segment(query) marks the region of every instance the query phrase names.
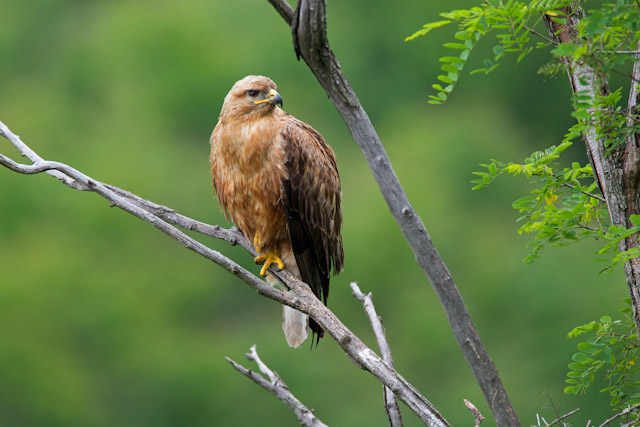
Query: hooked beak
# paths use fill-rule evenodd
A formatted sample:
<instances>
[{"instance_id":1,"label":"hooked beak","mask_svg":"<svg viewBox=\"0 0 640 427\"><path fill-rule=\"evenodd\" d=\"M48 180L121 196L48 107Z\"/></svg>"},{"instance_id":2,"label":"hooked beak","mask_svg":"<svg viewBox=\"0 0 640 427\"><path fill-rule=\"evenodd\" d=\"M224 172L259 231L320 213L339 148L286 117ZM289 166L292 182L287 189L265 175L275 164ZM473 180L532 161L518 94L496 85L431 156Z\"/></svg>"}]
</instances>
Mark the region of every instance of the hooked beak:
<instances>
[{"instance_id":1,"label":"hooked beak","mask_svg":"<svg viewBox=\"0 0 640 427\"><path fill-rule=\"evenodd\" d=\"M267 102L272 105L274 105L279 104L281 108L283 104L282 98L278 92L274 89L271 89L269 94L269 98L267 98L263 100L258 101L254 101L254 104L258 104L267 103Z\"/></svg>"}]
</instances>

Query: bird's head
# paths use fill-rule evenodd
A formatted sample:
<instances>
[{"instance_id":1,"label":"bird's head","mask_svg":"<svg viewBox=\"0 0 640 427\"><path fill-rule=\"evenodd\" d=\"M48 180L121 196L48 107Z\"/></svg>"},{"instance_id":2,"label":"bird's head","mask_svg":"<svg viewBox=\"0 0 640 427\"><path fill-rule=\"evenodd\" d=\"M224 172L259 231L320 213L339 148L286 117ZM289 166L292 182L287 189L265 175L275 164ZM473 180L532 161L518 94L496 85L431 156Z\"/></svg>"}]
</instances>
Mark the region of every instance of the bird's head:
<instances>
[{"instance_id":1,"label":"bird's head","mask_svg":"<svg viewBox=\"0 0 640 427\"><path fill-rule=\"evenodd\" d=\"M278 94L276 84L267 77L250 75L236 82L226 97L223 106L223 112L234 114L242 114L263 113L272 112L278 103L282 107L282 97Z\"/></svg>"}]
</instances>

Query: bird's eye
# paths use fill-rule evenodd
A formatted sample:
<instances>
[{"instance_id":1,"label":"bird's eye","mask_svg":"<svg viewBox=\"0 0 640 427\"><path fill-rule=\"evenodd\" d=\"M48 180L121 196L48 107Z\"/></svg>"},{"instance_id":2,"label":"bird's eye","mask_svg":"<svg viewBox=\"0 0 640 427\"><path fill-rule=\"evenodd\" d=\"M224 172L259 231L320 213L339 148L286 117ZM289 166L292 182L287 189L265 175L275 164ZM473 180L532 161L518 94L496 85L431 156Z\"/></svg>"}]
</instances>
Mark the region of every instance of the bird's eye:
<instances>
[{"instance_id":1,"label":"bird's eye","mask_svg":"<svg viewBox=\"0 0 640 427\"><path fill-rule=\"evenodd\" d=\"M254 90L250 90L246 93L251 97L255 97L259 92L260 91Z\"/></svg>"}]
</instances>

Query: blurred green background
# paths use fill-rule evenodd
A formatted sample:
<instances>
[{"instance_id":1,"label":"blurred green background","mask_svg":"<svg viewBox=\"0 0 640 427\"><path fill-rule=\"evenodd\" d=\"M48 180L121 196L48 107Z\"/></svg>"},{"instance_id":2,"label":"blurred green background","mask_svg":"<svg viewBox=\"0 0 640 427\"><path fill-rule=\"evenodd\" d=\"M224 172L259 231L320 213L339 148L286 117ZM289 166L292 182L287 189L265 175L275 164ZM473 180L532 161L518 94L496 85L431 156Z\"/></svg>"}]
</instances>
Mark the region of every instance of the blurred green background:
<instances>
[{"instance_id":1,"label":"blurred green background","mask_svg":"<svg viewBox=\"0 0 640 427\"><path fill-rule=\"evenodd\" d=\"M343 185L345 270L332 284L329 306L369 345L375 346L368 322L348 286L353 280L372 293L385 325L399 372L421 390L453 425L471 425L473 419L461 401L469 398L488 418L491 414L455 341L435 295L391 217L366 164L341 119L305 64L296 61L288 27L266 0L229 1L100 1L4 0L0 30L0 119L44 158L68 163L89 175L208 223L226 224L213 197L208 167L209 141L223 98L234 82L248 74L263 74L275 79L287 110L319 130L336 151ZM263 360L279 373L299 399L313 409L326 424L340 426L386 426L380 383L351 363L329 337L313 350L287 348L281 329L279 305L263 298L220 268L185 249L149 225L109 205L97 195L70 190L47 175L27 176L0 170L0 426L180 426L297 425L297 420L279 401L233 370L223 356L248 364L243 355L255 343ZM343 69L379 133L399 177L453 275L524 425L536 424L536 414L555 419L548 396L562 414L579 406L582 410L569 421L577 426L609 417L608 398L594 391L582 397L563 395L566 368L576 344L565 337L571 328L618 309L627 290L621 270L600 276L593 243L546 251L536 265L524 266L526 238L516 236L518 214L509 205L531 189L523 179L503 179L487 190L471 192L471 173L490 158L517 161L560 140L570 123L567 79L545 81L535 73L546 53L538 51L516 66L510 58L490 77L464 75L446 106L432 106L426 103L453 27L406 44L403 38L451 8L471 7L475 2L400 0L392 3L353 0L328 3L329 39ZM257 272L247 253L219 241L202 240ZM420 421L405 408L406 426L420 425ZM19 158L7 141L0 141L0 151ZM569 154L584 161L584 150L577 145ZM477 51L468 69L485 57ZM488 52L493 44L486 42L479 49Z\"/></svg>"}]
</instances>

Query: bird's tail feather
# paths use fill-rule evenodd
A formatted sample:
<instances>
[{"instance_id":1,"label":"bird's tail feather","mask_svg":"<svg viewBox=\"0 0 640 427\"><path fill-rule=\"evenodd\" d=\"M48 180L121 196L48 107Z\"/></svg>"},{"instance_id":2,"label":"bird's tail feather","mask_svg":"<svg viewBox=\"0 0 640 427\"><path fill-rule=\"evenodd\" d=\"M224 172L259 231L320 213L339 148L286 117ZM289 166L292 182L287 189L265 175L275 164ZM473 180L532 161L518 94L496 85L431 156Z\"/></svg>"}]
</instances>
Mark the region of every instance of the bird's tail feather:
<instances>
[{"instance_id":1,"label":"bird's tail feather","mask_svg":"<svg viewBox=\"0 0 640 427\"><path fill-rule=\"evenodd\" d=\"M288 345L295 348L299 347L306 339L308 335L307 329L308 327L308 316L305 314L288 306L283 305L282 324L283 329Z\"/></svg>"}]
</instances>

